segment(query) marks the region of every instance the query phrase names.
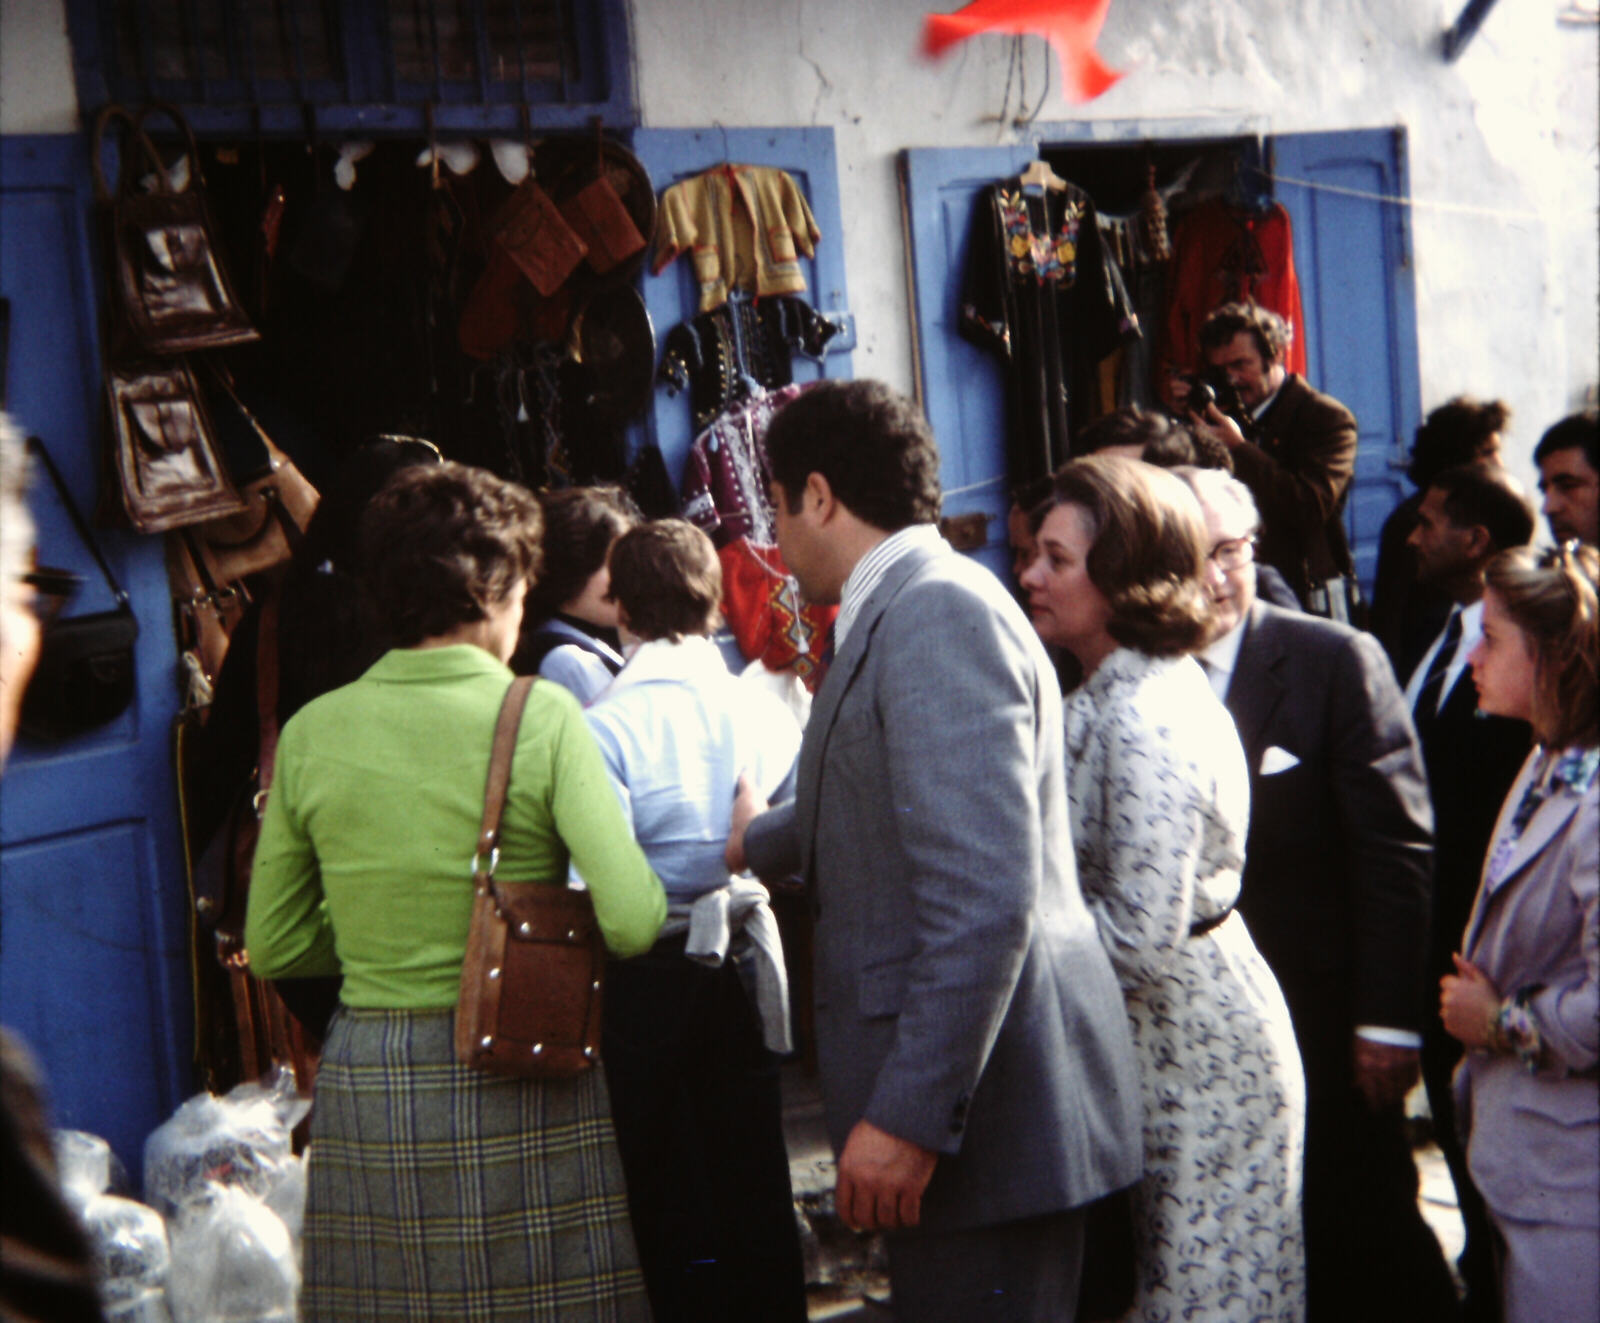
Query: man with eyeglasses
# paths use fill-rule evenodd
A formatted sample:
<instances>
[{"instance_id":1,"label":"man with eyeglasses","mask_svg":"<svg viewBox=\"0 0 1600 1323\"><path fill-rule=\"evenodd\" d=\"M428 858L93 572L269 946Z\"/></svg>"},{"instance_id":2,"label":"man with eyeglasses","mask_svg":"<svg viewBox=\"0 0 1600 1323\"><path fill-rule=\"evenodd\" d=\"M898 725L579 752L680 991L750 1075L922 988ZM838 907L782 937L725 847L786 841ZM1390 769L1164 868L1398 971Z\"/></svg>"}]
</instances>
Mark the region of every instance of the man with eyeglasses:
<instances>
[{"instance_id":1,"label":"man with eyeglasses","mask_svg":"<svg viewBox=\"0 0 1600 1323\"><path fill-rule=\"evenodd\" d=\"M1197 656L1235 719L1251 772L1251 816L1239 909L1286 996L1307 1074L1307 1113L1304 1193L1309 1323L1344 1323L1351 1319L1416 1323L1455 1319L1457 1294L1442 1252L1417 1206L1418 1178L1405 1125L1403 1098L1416 1080L1425 1007L1433 816L1417 736L1387 658L1375 638L1340 624L1258 601L1253 552L1259 518L1249 488L1223 471L1179 468L1201 503L1212 545L1206 578L1215 613L1211 642Z\"/></svg>"}]
</instances>

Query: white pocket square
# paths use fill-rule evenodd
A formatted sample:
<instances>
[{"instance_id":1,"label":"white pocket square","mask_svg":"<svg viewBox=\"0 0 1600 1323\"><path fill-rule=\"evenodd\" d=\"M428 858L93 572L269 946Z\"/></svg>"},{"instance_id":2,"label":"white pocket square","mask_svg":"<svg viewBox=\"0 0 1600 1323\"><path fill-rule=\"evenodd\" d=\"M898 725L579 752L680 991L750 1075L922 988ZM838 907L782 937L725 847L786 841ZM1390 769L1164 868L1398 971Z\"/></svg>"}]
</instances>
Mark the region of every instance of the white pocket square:
<instances>
[{"instance_id":1,"label":"white pocket square","mask_svg":"<svg viewBox=\"0 0 1600 1323\"><path fill-rule=\"evenodd\" d=\"M1272 775L1286 771L1299 765L1300 760L1290 752L1278 746L1269 746L1263 753L1260 766L1260 774L1264 776Z\"/></svg>"}]
</instances>

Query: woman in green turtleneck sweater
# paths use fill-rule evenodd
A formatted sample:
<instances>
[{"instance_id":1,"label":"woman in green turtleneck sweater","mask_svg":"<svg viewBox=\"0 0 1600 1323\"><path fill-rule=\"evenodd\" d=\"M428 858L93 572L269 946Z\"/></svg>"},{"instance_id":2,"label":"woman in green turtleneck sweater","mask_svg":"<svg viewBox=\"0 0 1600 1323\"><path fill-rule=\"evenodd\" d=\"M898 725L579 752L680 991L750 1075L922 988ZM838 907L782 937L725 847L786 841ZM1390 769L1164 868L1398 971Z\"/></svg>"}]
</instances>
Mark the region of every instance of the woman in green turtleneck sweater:
<instances>
[{"instance_id":1,"label":"woman in green turtleneck sweater","mask_svg":"<svg viewBox=\"0 0 1600 1323\"><path fill-rule=\"evenodd\" d=\"M367 577L398 646L354 682L311 702L284 727L253 875L245 937L254 973L271 978L343 973L343 989L317 1078L305 1234L305 1319L648 1318L601 1071L553 1083L500 1079L455 1063L451 1030L472 903L471 869L495 718L512 676L505 663L516 643L524 593L540 567L540 515L533 496L482 471L450 463L400 472L370 506L362 535ZM576 701L556 685L536 684L522 721L503 826L501 875L563 884L571 861L588 881L607 946L622 957L649 949L666 911L662 888L630 835Z\"/></svg>"}]
</instances>

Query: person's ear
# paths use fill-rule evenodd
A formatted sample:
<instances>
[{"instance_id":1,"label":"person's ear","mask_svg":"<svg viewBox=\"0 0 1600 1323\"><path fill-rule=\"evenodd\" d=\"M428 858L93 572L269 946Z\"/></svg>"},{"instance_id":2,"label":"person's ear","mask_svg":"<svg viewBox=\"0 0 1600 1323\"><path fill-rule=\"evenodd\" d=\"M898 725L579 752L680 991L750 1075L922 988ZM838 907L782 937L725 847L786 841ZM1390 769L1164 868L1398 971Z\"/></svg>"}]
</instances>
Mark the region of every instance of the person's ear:
<instances>
[{"instance_id":1,"label":"person's ear","mask_svg":"<svg viewBox=\"0 0 1600 1323\"><path fill-rule=\"evenodd\" d=\"M615 605L619 628L625 629L629 629L631 625L630 618L626 608L621 601L613 596L611 599Z\"/></svg>"},{"instance_id":2,"label":"person's ear","mask_svg":"<svg viewBox=\"0 0 1600 1323\"><path fill-rule=\"evenodd\" d=\"M1472 560L1486 559L1495 551L1490 534L1486 527L1480 524L1471 526L1464 530L1466 551Z\"/></svg>"},{"instance_id":3,"label":"person's ear","mask_svg":"<svg viewBox=\"0 0 1600 1323\"><path fill-rule=\"evenodd\" d=\"M838 501L826 477L819 472L813 471L808 475L806 485L802 494L802 512L814 514L816 523L827 523L833 516L838 507Z\"/></svg>"}]
</instances>

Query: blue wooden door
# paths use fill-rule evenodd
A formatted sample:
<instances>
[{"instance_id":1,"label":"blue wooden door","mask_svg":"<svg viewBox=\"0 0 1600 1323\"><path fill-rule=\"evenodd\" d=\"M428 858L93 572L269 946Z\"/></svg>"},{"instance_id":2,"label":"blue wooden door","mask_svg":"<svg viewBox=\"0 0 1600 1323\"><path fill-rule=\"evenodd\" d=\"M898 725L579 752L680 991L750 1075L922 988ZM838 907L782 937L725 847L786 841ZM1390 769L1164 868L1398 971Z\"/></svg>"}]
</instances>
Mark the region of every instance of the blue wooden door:
<instances>
[{"instance_id":1,"label":"blue wooden door","mask_svg":"<svg viewBox=\"0 0 1600 1323\"><path fill-rule=\"evenodd\" d=\"M966 263L967 240L978 192L997 179L1018 173L1035 154L1030 146L906 150L901 157L902 186L913 279L914 366L917 393L940 447L945 516L979 513L987 516L985 545L971 554L1005 580L1010 557L1006 541L1006 517L1009 501L1006 467L1004 376L994 357L961 337L957 329L961 289Z\"/></svg>"},{"instance_id":2,"label":"blue wooden door","mask_svg":"<svg viewBox=\"0 0 1600 1323\"><path fill-rule=\"evenodd\" d=\"M137 534L96 533L139 619L134 705L111 724L61 744L18 743L0 786L0 1019L30 1043L46 1070L57 1125L90 1130L108 1139L137 1181L145 1136L191 1091L192 1022L187 939L187 903L172 770L172 729L178 703L174 633L160 542ZM45 440L81 511L92 513L97 495L101 387L96 310L99 282L87 233L91 212L86 145L76 136L0 138L0 296L10 301L8 409L21 427ZM103 611L111 594L44 476L37 473L30 502L39 526L38 560L79 571L86 586L68 613Z\"/></svg>"},{"instance_id":3,"label":"blue wooden door","mask_svg":"<svg viewBox=\"0 0 1600 1323\"><path fill-rule=\"evenodd\" d=\"M649 173L657 192L725 162L777 167L793 176L808 200L821 235L814 259L800 258L807 280L806 300L819 311L842 323L821 365L796 355L793 370L797 381L850 377L854 336L845 281L842 212L832 128L720 129L641 129L633 135L633 149ZM646 438L659 446L673 483L679 483L694 435L687 394L671 396L659 385L636 439ZM659 344L673 327L696 314L699 298L691 261L685 255L657 275L643 275L643 292Z\"/></svg>"},{"instance_id":4,"label":"blue wooden door","mask_svg":"<svg viewBox=\"0 0 1600 1323\"><path fill-rule=\"evenodd\" d=\"M1382 522L1408 489L1403 476L1405 456L1420 418L1414 279L1404 130L1397 128L1283 135L1270 142L1274 191L1293 221L1295 259L1302 289L1310 384L1344 402L1357 417L1360 437L1356 471L1345 511L1359 579L1370 596Z\"/></svg>"}]
</instances>

